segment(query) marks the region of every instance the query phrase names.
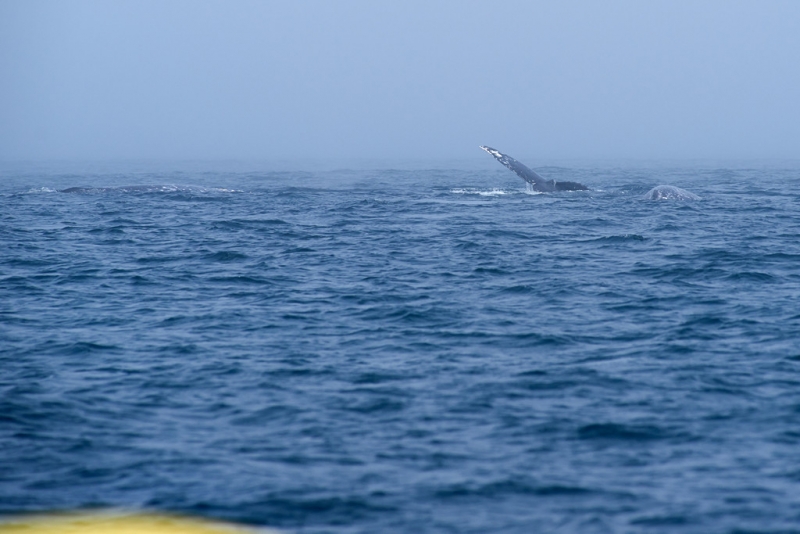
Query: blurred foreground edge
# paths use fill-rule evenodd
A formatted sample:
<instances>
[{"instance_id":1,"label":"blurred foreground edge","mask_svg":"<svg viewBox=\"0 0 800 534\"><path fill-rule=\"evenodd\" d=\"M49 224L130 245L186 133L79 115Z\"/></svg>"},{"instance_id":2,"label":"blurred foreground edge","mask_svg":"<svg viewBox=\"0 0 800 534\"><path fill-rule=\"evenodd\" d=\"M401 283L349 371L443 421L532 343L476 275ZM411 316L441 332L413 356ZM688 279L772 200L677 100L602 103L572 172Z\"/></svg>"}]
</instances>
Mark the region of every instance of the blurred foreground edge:
<instances>
[{"instance_id":1,"label":"blurred foreground edge","mask_svg":"<svg viewBox=\"0 0 800 534\"><path fill-rule=\"evenodd\" d=\"M23 515L0 518L0 534L145 534L281 534L276 530L235 524L187 516L153 513L117 511L99 511L95 512L66 512Z\"/></svg>"}]
</instances>

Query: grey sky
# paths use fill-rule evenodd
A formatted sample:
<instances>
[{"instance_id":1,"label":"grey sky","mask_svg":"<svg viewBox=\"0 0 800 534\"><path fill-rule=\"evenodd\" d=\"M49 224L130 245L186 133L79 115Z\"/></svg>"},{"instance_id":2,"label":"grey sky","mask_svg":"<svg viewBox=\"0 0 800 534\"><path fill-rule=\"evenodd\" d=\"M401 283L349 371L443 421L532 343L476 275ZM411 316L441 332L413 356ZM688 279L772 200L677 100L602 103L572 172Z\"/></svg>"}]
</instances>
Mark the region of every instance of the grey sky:
<instances>
[{"instance_id":1,"label":"grey sky","mask_svg":"<svg viewBox=\"0 0 800 534\"><path fill-rule=\"evenodd\" d=\"M210 1L0 0L0 159L227 158L348 158L355 157L436 158L480 157L477 145L488 144L519 156L598 158L800 158L800 1L557 1L373 0Z\"/></svg>"}]
</instances>

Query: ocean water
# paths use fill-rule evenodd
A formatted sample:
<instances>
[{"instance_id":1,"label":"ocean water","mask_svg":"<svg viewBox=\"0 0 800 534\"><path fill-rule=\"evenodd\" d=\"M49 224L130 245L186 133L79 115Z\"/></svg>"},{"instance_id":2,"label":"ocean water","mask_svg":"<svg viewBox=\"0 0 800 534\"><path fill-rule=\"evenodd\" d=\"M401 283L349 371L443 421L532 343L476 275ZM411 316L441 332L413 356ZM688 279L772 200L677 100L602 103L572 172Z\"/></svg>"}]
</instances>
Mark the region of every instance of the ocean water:
<instances>
[{"instance_id":1,"label":"ocean water","mask_svg":"<svg viewBox=\"0 0 800 534\"><path fill-rule=\"evenodd\" d=\"M0 175L0 514L106 507L182 512L301 533L800 532L800 164L612 164L538 167L545 177L586 183L591 191L532 195L512 173L490 162L425 168L394 166L306 170L184 169L6 167ZM644 193L659 183L681 187L701 196L701 201L642 200Z\"/></svg>"}]
</instances>

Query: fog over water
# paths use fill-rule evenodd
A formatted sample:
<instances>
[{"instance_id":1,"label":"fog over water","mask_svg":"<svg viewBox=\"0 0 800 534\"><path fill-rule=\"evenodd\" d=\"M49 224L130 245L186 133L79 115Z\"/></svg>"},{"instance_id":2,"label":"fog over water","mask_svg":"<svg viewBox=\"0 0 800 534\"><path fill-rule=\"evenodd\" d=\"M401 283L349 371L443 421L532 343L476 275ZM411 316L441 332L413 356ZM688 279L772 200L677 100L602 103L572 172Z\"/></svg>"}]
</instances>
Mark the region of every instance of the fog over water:
<instances>
[{"instance_id":1,"label":"fog over water","mask_svg":"<svg viewBox=\"0 0 800 534\"><path fill-rule=\"evenodd\" d=\"M240 1L235 3L200 1L0 1L0 160L94 159L463 158L483 158L476 146L485 143L524 158L800 158L800 2L666 1L559 2L505 1L496 2L411 0L395 3L359 1Z\"/></svg>"}]
</instances>

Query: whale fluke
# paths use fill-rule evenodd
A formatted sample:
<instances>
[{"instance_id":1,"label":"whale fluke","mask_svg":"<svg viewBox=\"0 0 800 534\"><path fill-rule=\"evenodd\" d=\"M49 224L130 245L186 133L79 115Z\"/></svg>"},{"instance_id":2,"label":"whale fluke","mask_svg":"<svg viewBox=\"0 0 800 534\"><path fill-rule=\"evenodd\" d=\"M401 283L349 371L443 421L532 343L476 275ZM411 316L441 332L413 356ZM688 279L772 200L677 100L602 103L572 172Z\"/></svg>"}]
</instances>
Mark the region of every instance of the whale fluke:
<instances>
[{"instance_id":1,"label":"whale fluke","mask_svg":"<svg viewBox=\"0 0 800 534\"><path fill-rule=\"evenodd\" d=\"M502 164L514 172L520 177L530 184L534 190L541 192L564 191L571 191L588 190L588 187L580 183L567 181L561 182L557 182L554 180L546 180L525 165L511 157L497 150L487 146L481 146L479 147L494 157Z\"/></svg>"},{"instance_id":2,"label":"whale fluke","mask_svg":"<svg viewBox=\"0 0 800 534\"><path fill-rule=\"evenodd\" d=\"M653 188L641 197L645 200L700 200L701 198L695 194L680 188L674 186L664 185L660 185Z\"/></svg>"}]
</instances>

